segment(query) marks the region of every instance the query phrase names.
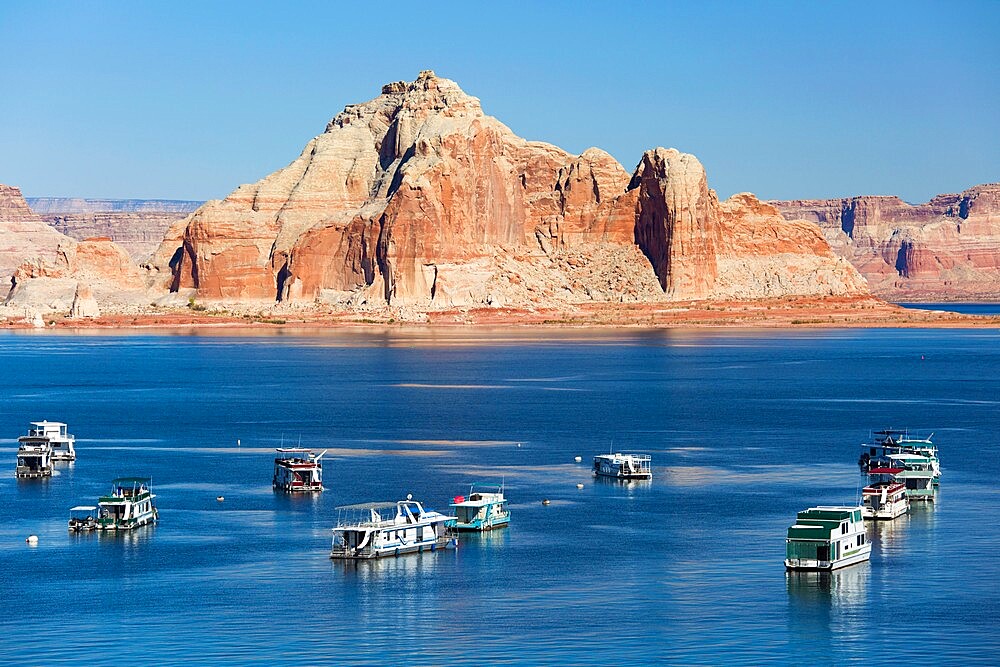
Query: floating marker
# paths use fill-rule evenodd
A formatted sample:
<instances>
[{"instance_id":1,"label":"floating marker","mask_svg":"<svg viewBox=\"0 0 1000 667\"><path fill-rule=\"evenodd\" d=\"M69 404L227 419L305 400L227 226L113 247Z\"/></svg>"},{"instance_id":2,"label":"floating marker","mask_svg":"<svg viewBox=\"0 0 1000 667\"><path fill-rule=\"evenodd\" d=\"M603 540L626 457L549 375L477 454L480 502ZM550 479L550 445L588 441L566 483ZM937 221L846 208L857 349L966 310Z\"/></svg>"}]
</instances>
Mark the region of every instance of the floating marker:
<instances>
[{"instance_id":1,"label":"floating marker","mask_svg":"<svg viewBox=\"0 0 1000 667\"><path fill-rule=\"evenodd\" d=\"M219 502L223 502L225 500L224 496L220 495L221 496L217 496L216 500Z\"/></svg>"},{"instance_id":2,"label":"floating marker","mask_svg":"<svg viewBox=\"0 0 1000 667\"><path fill-rule=\"evenodd\" d=\"M542 504L546 506L549 505L550 505L551 501L548 499L543 499L542 502Z\"/></svg>"},{"instance_id":3,"label":"floating marker","mask_svg":"<svg viewBox=\"0 0 1000 667\"><path fill-rule=\"evenodd\" d=\"M574 459L574 461L578 463L582 462L582 457L580 456L576 456Z\"/></svg>"},{"instance_id":4,"label":"floating marker","mask_svg":"<svg viewBox=\"0 0 1000 667\"><path fill-rule=\"evenodd\" d=\"M26 543L30 545L35 545L38 543L38 539L37 535L31 535L26 538Z\"/></svg>"},{"instance_id":5,"label":"floating marker","mask_svg":"<svg viewBox=\"0 0 1000 667\"><path fill-rule=\"evenodd\" d=\"M577 489L582 489L584 488L584 484L583 483L579 483L576 485Z\"/></svg>"}]
</instances>

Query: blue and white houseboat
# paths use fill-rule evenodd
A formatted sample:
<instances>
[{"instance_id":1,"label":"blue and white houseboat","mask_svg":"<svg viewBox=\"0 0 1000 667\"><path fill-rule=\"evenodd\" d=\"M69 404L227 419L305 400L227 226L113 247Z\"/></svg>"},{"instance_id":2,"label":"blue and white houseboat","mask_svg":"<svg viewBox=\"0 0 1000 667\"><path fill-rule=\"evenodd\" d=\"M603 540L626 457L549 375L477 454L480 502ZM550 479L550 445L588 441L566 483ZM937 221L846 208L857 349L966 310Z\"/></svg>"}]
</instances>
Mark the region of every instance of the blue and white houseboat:
<instances>
[{"instance_id":1,"label":"blue and white houseboat","mask_svg":"<svg viewBox=\"0 0 1000 667\"><path fill-rule=\"evenodd\" d=\"M868 560L871 553L871 544L867 538L862 513L863 507L827 506L817 506L798 513L796 523L787 529L785 567L789 570L817 570L830 571Z\"/></svg>"},{"instance_id":2,"label":"blue and white houseboat","mask_svg":"<svg viewBox=\"0 0 1000 667\"><path fill-rule=\"evenodd\" d=\"M503 484L497 485L478 485L472 484L468 497L456 496L450 505L456 517L453 527L459 531L486 531L507 526L510 520L510 511L505 497Z\"/></svg>"},{"instance_id":3,"label":"blue and white houseboat","mask_svg":"<svg viewBox=\"0 0 1000 667\"><path fill-rule=\"evenodd\" d=\"M611 453L594 456L593 470L594 476L614 478L624 480L634 480L651 479L652 475L651 468L651 456L643 454Z\"/></svg>"},{"instance_id":4,"label":"blue and white houseboat","mask_svg":"<svg viewBox=\"0 0 1000 667\"><path fill-rule=\"evenodd\" d=\"M371 559L458 547L457 533L449 526L457 517L443 514L433 510L425 510L420 502L414 501L409 495L406 500L394 502L368 503L340 507L337 525L333 529L332 549L330 555L332 559L356 560Z\"/></svg>"}]
</instances>

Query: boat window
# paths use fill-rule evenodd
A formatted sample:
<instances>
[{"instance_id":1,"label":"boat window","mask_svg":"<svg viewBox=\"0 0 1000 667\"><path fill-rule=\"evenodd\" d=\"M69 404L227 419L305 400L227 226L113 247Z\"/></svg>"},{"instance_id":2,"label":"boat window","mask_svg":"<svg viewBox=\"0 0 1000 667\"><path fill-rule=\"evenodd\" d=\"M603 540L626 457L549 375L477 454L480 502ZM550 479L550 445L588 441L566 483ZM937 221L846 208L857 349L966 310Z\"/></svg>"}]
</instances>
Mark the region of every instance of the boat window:
<instances>
[{"instance_id":1,"label":"boat window","mask_svg":"<svg viewBox=\"0 0 1000 667\"><path fill-rule=\"evenodd\" d=\"M846 522L845 522L843 523L842 524L842 534L846 534L848 531L848 527Z\"/></svg>"}]
</instances>

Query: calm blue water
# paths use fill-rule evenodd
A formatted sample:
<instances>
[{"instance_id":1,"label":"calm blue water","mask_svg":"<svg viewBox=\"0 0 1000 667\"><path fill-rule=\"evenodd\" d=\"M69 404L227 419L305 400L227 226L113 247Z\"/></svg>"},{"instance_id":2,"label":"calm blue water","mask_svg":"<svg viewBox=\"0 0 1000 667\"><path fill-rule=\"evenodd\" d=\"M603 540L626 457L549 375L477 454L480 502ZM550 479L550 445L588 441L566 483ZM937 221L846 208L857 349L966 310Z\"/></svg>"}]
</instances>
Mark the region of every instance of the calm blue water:
<instances>
[{"instance_id":1,"label":"calm blue water","mask_svg":"<svg viewBox=\"0 0 1000 667\"><path fill-rule=\"evenodd\" d=\"M679 332L409 332L398 330L295 335L68 335L0 334L0 435L0 572L0 662L7 664L446 664L618 664L903 663L968 664L1000 661L1000 539L997 442L1000 438L1000 334L992 330L868 330L745 333ZM871 528L872 561L831 575L785 575L784 532L800 508L856 498L858 445L870 428L888 426L935 430L944 468L940 501L894 523ZM440 510L472 481L502 480L515 509L511 528L464 541L459 550L353 565L327 559L335 505L413 496ZM67 534L66 519L73 504L92 504L118 474L152 475L162 517L159 525L123 537ZM13 479L15 439L32 419L66 420L78 438L78 461L44 483ZM325 449L326 492L314 498L288 498L271 492L272 449L300 441L304 446ZM626 486L591 479L588 458L613 446L653 454L655 480ZM37 548L24 544L27 534L39 535Z\"/></svg>"},{"instance_id":2,"label":"calm blue water","mask_svg":"<svg viewBox=\"0 0 1000 667\"><path fill-rule=\"evenodd\" d=\"M919 303L902 303L896 304L905 308L953 312L976 315L1000 315L1000 303L959 303L937 302L923 302Z\"/></svg>"}]
</instances>

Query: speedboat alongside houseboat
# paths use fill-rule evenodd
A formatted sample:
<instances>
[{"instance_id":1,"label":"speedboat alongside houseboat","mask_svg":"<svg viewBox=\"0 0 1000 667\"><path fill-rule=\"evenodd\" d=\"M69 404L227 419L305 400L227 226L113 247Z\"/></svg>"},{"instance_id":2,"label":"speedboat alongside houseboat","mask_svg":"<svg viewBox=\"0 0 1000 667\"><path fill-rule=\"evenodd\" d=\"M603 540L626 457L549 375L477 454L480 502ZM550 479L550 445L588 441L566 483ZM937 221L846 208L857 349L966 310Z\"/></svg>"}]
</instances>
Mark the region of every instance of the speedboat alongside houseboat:
<instances>
[{"instance_id":1,"label":"speedboat alongside houseboat","mask_svg":"<svg viewBox=\"0 0 1000 667\"><path fill-rule=\"evenodd\" d=\"M642 454L611 453L594 456L593 470L594 476L609 477L624 480L634 480L651 479L651 456Z\"/></svg>"},{"instance_id":2,"label":"speedboat alongside houseboat","mask_svg":"<svg viewBox=\"0 0 1000 667\"><path fill-rule=\"evenodd\" d=\"M871 553L871 545L866 536L861 507L829 506L817 506L798 513L796 521L787 531L785 568L789 570L819 570L830 571L868 560Z\"/></svg>"},{"instance_id":3,"label":"speedboat alongside houseboat","mask_svg":"<svg viewBox=\"0 0 1000 667\"><path fill-rule=\"evenodd\" d=\"M143 477L126 477L113 480L111 493L98 499L96 530L118 531L129 530L155 522L159 515L153 503L155 496L151 491L151 479Z\"/></svg>"},{"instance_id":4,"label":"speedboat alongside houseboat","mask_svg":"<svg viewBox=\"0 0 1000 667\"><path fill-rule=\"evenodd\" d=\"M457 517L445 515L433 510L425 510L420 502L413 501L409 495L406 500L394 502L368 503L340 507L337 525L333 529L333 539L330 557L334 559L357 560L378 558L458 547L457 533L449 526Z\"/></svg>"},{"instance_id":5,"label":"speedboat alongside houseboat","mask_svg":"<svg viewBox=\"0 0 1000 667\"><path fill-rule=\"evenodd\" d=\"M321 459L326 450L315 456L311 450L302 448L277 448L274 463L273 488L290 493L323 491L322 472L322 464Z\"/></svg>"},{"instance_id":6,"label":"speedboat alongside houseboat","mask_svg":"<svg viewBox=\"0 0 1000 667\"><path fill-rule=\"evenodd\" d=\"M44 439L30 439L32 440L19 442L17 453L15 472L15 477L25 479L51 477L53 473L51 445Z\"/></svg>"},{"instance_id":7,"label":"speedboat alongside houseboat","mask_svg":"<svg viewBox=\"0 0 1000 667\"><path fill-rule=\"evenodd\" d=\"M59 422L40 421L31 423L27 434L18 438L19 445L40 445L46 443L51 447L51 460L56 461L72 461L76 460L75 443L75 436L68 434L67 424Z\"/></svg>"},{"instance_id":8,"label":"speedboat alongside houseboat","mask_svg":"<svg viewBox=\"0 0 1000 667\"><path fill-rule=\"evenodd\" d=\"M456 496L450 505L457 517L452 527L459 531L486 531L507 526L510 519L510 513L507 500L504 495L504 485L477 485L473 484L467 498L463 496Z\"/></svg>"},{"instance_id":9,"label":"speedboat alongside houseboat","mask_svg":"<svg viewBox=\"0 0 1000 667\"><path fill-rule=\"evenodd\" d=\"M70 518L68 524L69 530L73 532L82 532L96 529L97 525L96 517L98 508L95 506L77 506L70 509Z\"/></svg>"}]
</instances>

